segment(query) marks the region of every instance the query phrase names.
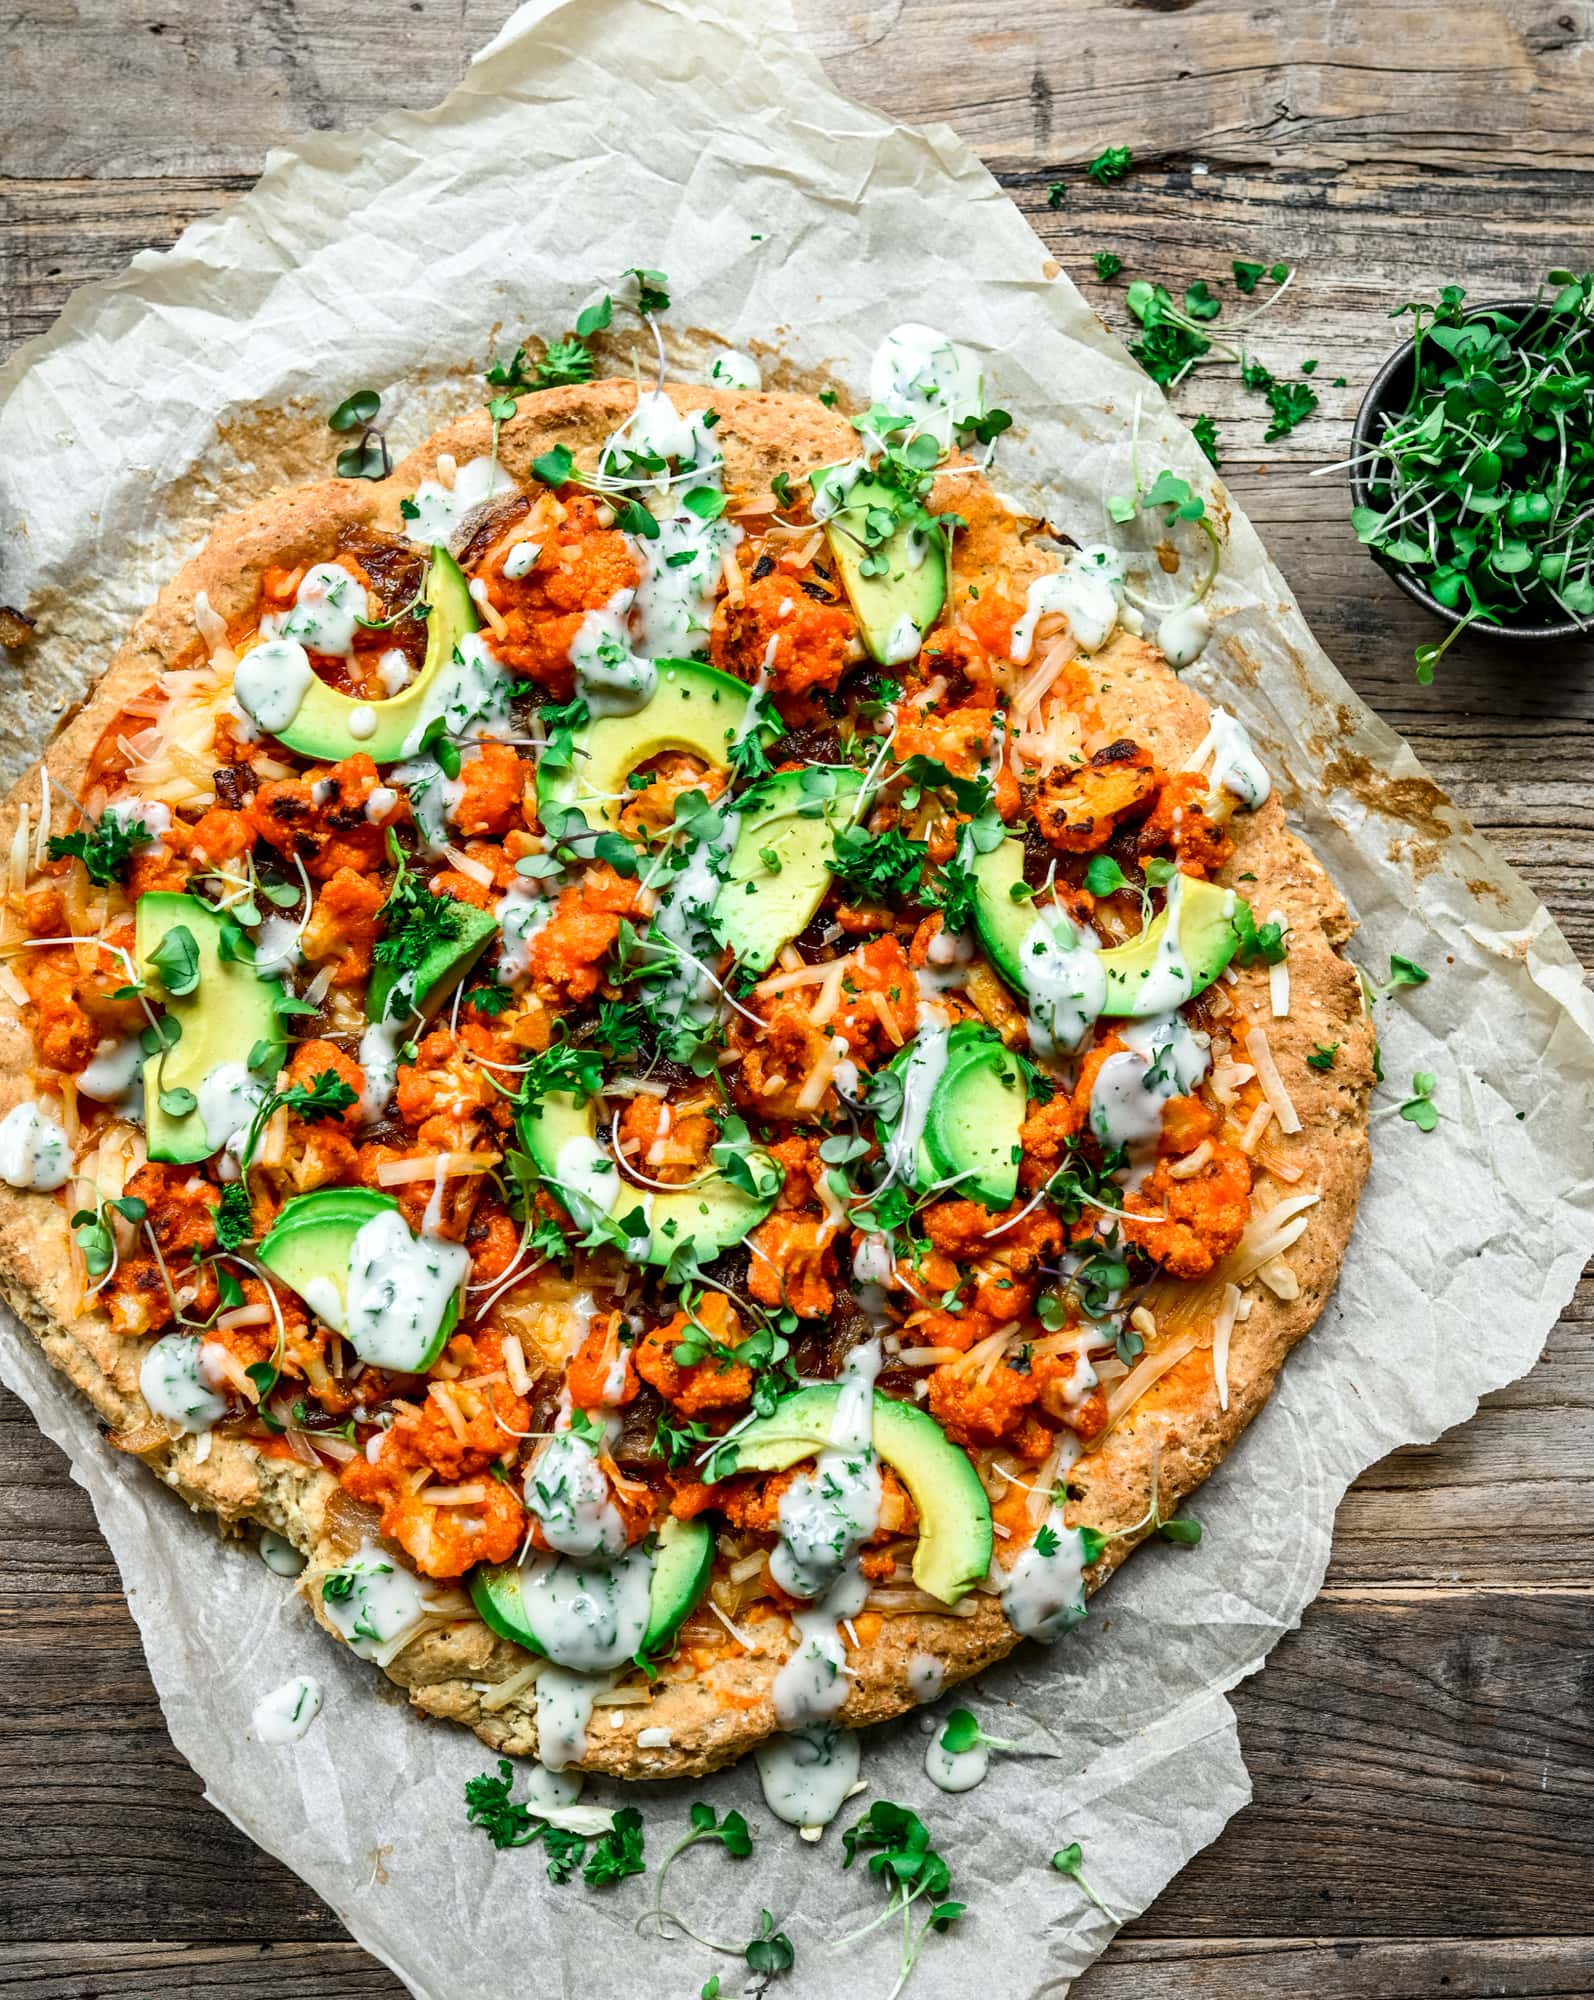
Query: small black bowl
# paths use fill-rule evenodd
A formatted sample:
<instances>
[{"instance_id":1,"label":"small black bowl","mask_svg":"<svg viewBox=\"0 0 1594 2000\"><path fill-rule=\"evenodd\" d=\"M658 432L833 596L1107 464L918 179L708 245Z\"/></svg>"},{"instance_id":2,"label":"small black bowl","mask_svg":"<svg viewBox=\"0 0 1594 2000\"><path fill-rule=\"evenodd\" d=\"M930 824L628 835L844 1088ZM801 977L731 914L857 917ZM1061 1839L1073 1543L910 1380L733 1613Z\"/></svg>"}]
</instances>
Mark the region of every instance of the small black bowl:
<instances>
[{"instance_id":1,"label":"small black bowl","mask_svg":"<svg viewBox=\"0 0 1594 2000\"><path fill-rule=\"evenodd\" d=\"M1394 413L1404 408L1411 392L1414 343L1408 340L1389 357L1372 380L1360 406L1353 430L1353 451L1357 460L1378 442L1378 416L1387 409ZM1524 624L1474 623L1470 632L1510 642L1549 642L1589 638L1591 622L1564 617L1552 623ZM1374 548L1367 552L1405 594L1445 623L1453 626L1461 614L1440 602L1404 568ZM1540 302L1528 297L1484 302L1467 310L1466 319L1501 310L1520 317ZM1368 477L1359 461L1351 469L1353 504L1358 507L1373 505Z\"/></svg>"}]
</instances>

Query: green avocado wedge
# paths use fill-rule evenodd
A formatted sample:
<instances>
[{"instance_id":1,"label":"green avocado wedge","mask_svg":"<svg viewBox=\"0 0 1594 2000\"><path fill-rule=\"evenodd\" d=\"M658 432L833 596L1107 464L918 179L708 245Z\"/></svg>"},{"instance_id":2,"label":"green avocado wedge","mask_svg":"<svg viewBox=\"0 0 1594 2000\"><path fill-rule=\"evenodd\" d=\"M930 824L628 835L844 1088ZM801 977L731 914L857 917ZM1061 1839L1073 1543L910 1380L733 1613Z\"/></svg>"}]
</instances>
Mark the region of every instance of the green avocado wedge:
<instances>
[{"instance_id":1,"label":"green avocado wedge","mask_svg":"<svg viewBox=\"0 0 1594 2000\"><path fill-rule=\"evenodd\" d=\"M922 1590L948 1604L955 1604L989 1572L994 1538L989 1500L967 1455L949 1440L926 1411L876 1392L873 1400L872 1441L877 1455L899 1473L920 1516L919 1539L913 1559L914 1580ZM781 1471L811 1456L831 1440L841 1385L827 1382L800 1389L735 1437L734 1463L720 1474Z\"/></svg>"},{"instance_id":2,"label":"green avocado wedge","mask_svg":"<svg viewBox=\"0 0 1594 2000\"><path fill-rule=\"evenodd\" d=\"M1130 1019L1169 1011L1205 990L1219 977L1239 947L1250 914L1249 907L1232 889L1181 874L1173 875L1163 908L1136 937L1096 955L1107 986L1102 1016ZM1030 998L1023 971L1025 948L1040 921L1028 893L1014 896L1023 886L1023 843L1012 836L974 860L976 929L984 952L998 973L1021 997ZM1168 938L1173 923L1175 943Z\"/></svg>"},{"instance_id":3,"label":"green avocado wedge","mask_svg":"<svg viewBox=\"0 0 1594 2000\"><path fill-rule=\"evenodd\" d=\"M397 1200L372 1189L330 1188L311 1192L286 1204L257 1252L260 1263L304 1300L318 1319L338 1333L348 1333L348 1290L352 1255L359 1232L378 1215L399 1210ZM430 1329L412 1354L406 1352L402 1373L423 1373L439 1359L458 1319L458 1291L453 1292L444 1306L435 1329ZM398 1369L399 1363L368 1352L361 1357Z\"/></svg>"},{"instance_id":4,"label":"green avocado wedge","mask_svg":"<svg viewBox=\"0 0 1594 2000\"><path fill-rule=\"evenodd\" d=\"M712 769L727 770L731 751L748 725L749 687L732 676L694 660L662 659L656 662L658 681L650 699L632 714L597 717L574 731L569 765L541 763L538 774L539 806L558 805L582 811L595 824L616 829L629 795L627 781L636 768L665 753L683 751Z\"/></svg>"},{"instance_id":5,"label":"green avocado wedge","mask_svg":"<svg viewBox=\"0 0 1594 2000\"><path fill-rule=\"evenodd\" d=\"M451 996L498 934L500 928L493 913L455 899L449 914L450 936L436 939L418 965L404 972L380 962L374 967L366 998L367 1018L376 1023L393 1017L429 1019Z\"/></svg>"},{"instance_id":6,"label":"green avocado wedge","mask_svg":"<svg viewBox=\"0 0 1594 2000\"><path fill-rule=\"evenodd\" d=\"M427 648L421 671L412 683L391 699L367 702L342 694L318 678L312 680L289 724L271 733L288 748L311 758L335 763L364 751L380 766L414 754L440 677L452 662L461 640L478 629L480 624L465 575L444 547L434 544L424 588L427 611Z\"/></svg>"},{"instance_id":7,"label":"green avocado wedge","mask_svg":"<svg viewBox=\"0 0 1594 2000\"><path fill-rule=\"evenodd\" d=\"M258 1042L278 1043L277 1004L283 991L278 981L261 977L254 969L254 945L233 918L186 894L152 890L139 898L135 908L135 954L141 976L159 989L162 974L150 961L168 938L174 941L161 956L169 971L188 952L174 932L187 932L196 953L197 981L187 993L168 997L163 1013L178 1026L178 1038L164 1052L145 1061L144 1084L148 1158L158 1162L189 1163L207 1159L218 1149L210 1143L200 1104L205 1083L220 1070L244 1066ZM179 1114L162 1109L161 1098L180 1090L194 1096L194 1108Z\"/></svg>"},{"instance_id":8,"label":"green avocado wedge","mask_svg":"<svg viewBox=\"0 0 1594 2000\"><path fill-rule=\"evenodd\" d=\"M830 467L811 475L818 507L831 510L823 522L827 541L870 655L883 666L903 665L917 656L923 639L944 608L947 589L947 563L943 536L900 518L904 495L869 476L853 477L851 467Z\"/></svg>"},{"instance_id":9,"label":"green avocado wedge","mask_svg":"<svg viewBox=\"0 0 1594 2000\"><path fill-rule=\"evenodd\" d=\"M739 802L740 830L712 916L716 933L735 954L739 966L762 974L785 944L804 930L818 909L832 880L829 864L836 832L852 822L862 790L863 774L846 767L814 766L772 775L751 788Z\"/></svg>"},{"instance_id":10,"label":"green avocado wedge","mask_svg":"<svg viewBox=\"0 0 1594 2000\"><path fill-rule=\"evenodd\" d=\"M552 1192L585 1236L612 1223L610 1234L617 1241L622 1234L627 1254L635 1261L664 1266L683 1252L706 1261L744 1238L771 1209L784 1179L781 1170L769 1152L753 1146L742 1159L747 1185L740 1185L718 1170L698 1182L665 1192L637 1186L622 1179L611 1155L597 1142L594 1106L567 1094L552 1094L517 1120L521 1143Z\"/></svg>"},{"instance_id":11,"label":"green avocado wedge","mask_svg":"<svg viewBox=\"0 0 1594 2000\"><path fill-rule=\"evenodd\" d=\"M936 1180L963 1175L955 1191L993 1209L1005 1208L1016 1195L1021 1157L1020 1133L1027 1109L1027 1092L1020 1063L995 1033L977 1028L958 1048L950 1048L947 1067L931 1099L923 1137Z\"/></svg>"},{"instance_id":12,"label":"green avocado wedge","mask_svg":"<svg viewBox=\"0 0 1594 2000\"><path fill-rule=\"evenodd\" d=\"M700 1599L708 1581L714 1554L714 1535L706 1521L684 1521L670 1517L661 1527L650 1581L648 1619L638 1656L653 1661L668 1653L682 1623ZM469 1592L479 1616L497 1635L538 1654L547 1654L548 1645L535 1628L532 1611L522 1589L523 1571L519 1564L478 1565L469 1576Z\"/></svg>"}]
</instances>

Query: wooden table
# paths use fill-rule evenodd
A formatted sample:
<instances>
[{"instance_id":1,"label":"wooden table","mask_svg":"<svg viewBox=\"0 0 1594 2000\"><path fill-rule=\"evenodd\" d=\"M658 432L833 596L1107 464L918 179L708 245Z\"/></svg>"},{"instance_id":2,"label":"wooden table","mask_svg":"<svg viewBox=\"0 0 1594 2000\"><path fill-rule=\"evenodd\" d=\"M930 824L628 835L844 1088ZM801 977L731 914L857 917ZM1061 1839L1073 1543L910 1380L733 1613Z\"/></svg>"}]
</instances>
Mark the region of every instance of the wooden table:
<instances>
[{"instance_id":1,"label":"wooden table","mask_svg":"<svg viewBox=\"0 0 1594 2000\"><path fill-rule=\"evenodd\" d=\"M1394 337L1388 309L1458 279L1477 297L1529 290L1547 266L1588 267L1594 246L1594 9L1589 0L1345 0L1337 6L1219 4L1213 0L799 0L800 13L841 87L904 118L946 119L974 144L1112 324L1123 326L1126 278L1227 278L1230 258L1290 259L1299 276L1258 332L1257 351L1281 374L1318 355L1319 417L1265 448L1263 406L1218 370L1182 391L1180 408L1218 418L1227 476L1344 672L1539 890L1586 960L1594 959L1594 660L1586 647L1555 657L1465 644L1427 690L1412 679L1411 649L1431 628L1358 551L1339 478L1307 481L1307 468L1341 456L1360 390ZM1536 1371L1435 1446L1400 1451L1365 1475L1343 1504L1326 1590L1265 1671L1234 1696L1256 1799L1077 1987L1083 2000L1309 1995L1321 2000L1594 1994L1594 1776L1590 1623L1594 1607L1594 1287L1587 1280ZM218 1817L168 1740L114 1569L82 1495L14 1400L0 1396L0 1992L36 2000L158 1994L254 2000L400 1993L306 1888ZM499 23L504 0L269 0L20 0L0 26L0 353L48 326L71 292L250 186L270 145L440 98ZM1077 169L1108 143L1134 148L1132 177L1098 190ZM1102 287L1088 273L1097 249L1123 256L1125 280Z\"/></svg>"}]
</instances>

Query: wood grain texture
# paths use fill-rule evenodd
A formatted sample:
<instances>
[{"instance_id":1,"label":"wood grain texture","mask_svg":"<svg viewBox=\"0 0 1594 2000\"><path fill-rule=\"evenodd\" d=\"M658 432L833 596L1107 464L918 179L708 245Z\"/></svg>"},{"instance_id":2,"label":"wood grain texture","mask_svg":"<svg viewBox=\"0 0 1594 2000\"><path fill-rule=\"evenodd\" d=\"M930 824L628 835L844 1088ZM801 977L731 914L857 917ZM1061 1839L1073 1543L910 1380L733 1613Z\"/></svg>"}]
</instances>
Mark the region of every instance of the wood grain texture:
<instances>
[{"instance_id":1,"label":"wood grain texture","mask_svg":"<svg viewBox=\"0 0 1594 2000\"><path fill-rule=\"evenodd\" d=\"M1288 258L1299 275L1251 333L1255 352L1281 375L1315 354L1321 410L1288 439L1264 445L1265 407L1220 369L1184 385L1178 407L1217 419L1225 471L1338 665L1545 898L1587 963L1594 960L1594 662L1587 647L1552 656L1475 643L1453 653L1430 690L1414 683L1409 653L1433 628L1364 558L1348 528L1342 475L1306 476L1342 455L1359 393L1393 340L1390 307L1457 279L1479 297L1522 291L1549 265L1594 263L1594 0L1345 0L1332 8L1147 0L796 0L799 15L839 86L904 118L945 118L978 148L1107 321L1122 331L1127 278L1224 278L1230 257ZM1372 1467L1344 1501L1325 1593L1260 1675L1234 1693L1256 1800L1077 1986L1081 2000L1434 2000L1594 1994L1594 1775L1594 1479L1594 1282L1586 1281L1532 1376L1487 1400L1473 1424ZM168 1741L114 1571L82 1493L13 1399L0 1395L0 1995L42 2000L149 1995L261 2000L401 1994L297 1879L221 1821ZM0 19L0 354L47 327L76 285L110 274L249 186L269 146L439 98L499 23L505 0L171 0L23 0ZM1137 169L1125 184L1098 190L1078 168L1107 143L1132 145ZM1098 248L1124 257L1125 278L1103 287L1090 272Z\"/></svg>"}]
</instances>

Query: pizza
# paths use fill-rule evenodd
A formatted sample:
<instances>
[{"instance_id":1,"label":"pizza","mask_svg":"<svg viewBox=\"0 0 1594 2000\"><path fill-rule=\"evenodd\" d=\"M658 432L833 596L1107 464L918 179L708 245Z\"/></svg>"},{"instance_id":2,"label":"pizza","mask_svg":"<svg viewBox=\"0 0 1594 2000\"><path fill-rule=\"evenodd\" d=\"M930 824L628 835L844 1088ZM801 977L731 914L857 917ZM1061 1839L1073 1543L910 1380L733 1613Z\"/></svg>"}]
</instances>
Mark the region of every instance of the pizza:
<instances>
[{"instance_id":1,"label":"pizza","mask_svg":"<svg viewBox=\"0 0 1594 2000\"><path fill-rule=\"evenodd\" d=\"M849 1728L902 1713L1030 1640L1050 1644L1231 1448L1335 1284L1365 1172L1373 1051L1339 893L1293 832L1244 727L1178 676L1211 629L1176 543L1200 512L1139 495L1156 557L1073 545L1001 492L989 462L1002 427L971 354L916 325L882 343L867 408L757 387L757 369L727 355L706 385L597 379L581 341L378 477L312 482L217 521L7 805L0 1268L10 1304L122 1450L234 1533L253 1526L327 1635L380 1667L419 1708L554 1770L654 1778L707 1771L761 1745L795 1818L818 1819Z\"/></svg>"}]
</instances>

